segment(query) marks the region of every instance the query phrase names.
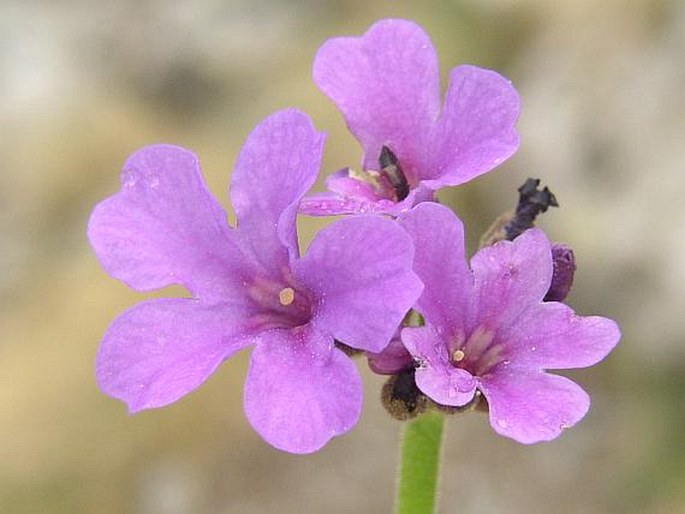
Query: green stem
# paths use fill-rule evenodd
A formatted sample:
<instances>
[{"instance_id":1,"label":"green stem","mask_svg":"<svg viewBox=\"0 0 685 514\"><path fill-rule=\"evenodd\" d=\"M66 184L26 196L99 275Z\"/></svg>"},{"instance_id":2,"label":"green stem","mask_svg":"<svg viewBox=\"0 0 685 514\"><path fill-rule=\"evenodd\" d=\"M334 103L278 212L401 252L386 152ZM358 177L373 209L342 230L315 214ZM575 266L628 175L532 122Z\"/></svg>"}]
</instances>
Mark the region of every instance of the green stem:
<instances>
[{"instance_id":1,"label":"green stem","mask_svg":"<svg viewBox=\"0 0 685 514\"><path fill-rule=\"evenodd\" d=\"M429 412L410 422L405 423L402 436L400 469L398 478L396 502L395 510L396 514L430 514L434 512L437 506L437 489L444 419L444 415L434 412Z\"/></svg>"}]
</instances>

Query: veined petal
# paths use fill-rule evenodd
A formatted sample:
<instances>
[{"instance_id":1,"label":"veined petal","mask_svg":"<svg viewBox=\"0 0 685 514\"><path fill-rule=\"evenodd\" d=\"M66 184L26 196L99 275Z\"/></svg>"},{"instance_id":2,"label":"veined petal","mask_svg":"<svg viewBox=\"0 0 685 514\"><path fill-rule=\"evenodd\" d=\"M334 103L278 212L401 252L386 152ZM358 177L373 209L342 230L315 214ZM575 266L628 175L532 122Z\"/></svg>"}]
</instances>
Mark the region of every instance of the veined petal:
<instances>
[{"instance_id":1,"label":"veined petal","mask_svg":"<svg viewBox=\"0 0 685 514\"><path fill-rule=\"evenodd\" d=\"M130 412L134 413L146 409L165 406L177 400L202 384L224 360L251 343L251 335L242 324L241 318L235 306L220 304L209 305L193 299L157 299L141 303L120 315L111 325L105 335L97 355L96 372L99 386L106 393L127 403Z\"/></svg>"},{"instance_id":2,"label":"veined petal","mask_svg":"<svg viewBox=\"0 0 685 514\"><path fill-rule=\"evenodd\" d=\"M463 406L472 400L476 391L477 380L467 371L456 367L451 364L447 346L440 335L432 326L414 328L410 327L402 330L402 342L418 363L415 373L415 378L418 388L427 396L441 405L458 406Z\"/></svg>"},{"instance_id":3,"label":"veined petal","mask_svg":"<svg viewBox=\"0 0 685 514\"><path fill-rule=\"evenodd\" d=\"M267 269L278 269L282 265L287 265L289 258L297 258L299 254L295 221L298 203L315 181L319 170L325 136L316 130L308 116L296 109L287 109L271 115L256 127L248 137L240 153L232 178L230 192L232 204L236 212L239 233L247 247L251 248L253 256Z\"/></svg>"},{"instance_id":4,"label":"veined petal","mask_svg":"<svg viewBox=\"0 0 685 514\"><path fill-rule=\"evenodd\" d=\"M499 330L508 328L526 309L533 307L540 303L548 290L553 270L550 244L544 233L538 229L529 229L513 241L501 241L491 246L482 249L470 260L475 282L475 292L471 306L475 325Z\"/></svg>"},{"instance_id":5,"label":"veined petal","mask_svg":"<svg viewBox=\"0 0 685 514\"><path fill-rule=\"evenodd\" d=\"M276 330L263 333L251 356L245 389L245 412L252 426L265 440L277 448L293 453L311 453L323 447L332 437L345 433L357 423L361 412L362 400L362 383L354 363L337 348L332 347L332 339L315 332L308 328L297 330Z\"/></svg>"},{"instance_id":6,"label":"veined petal","mask_svg":"<svg viewBox=\"0 0 685 514\"><path fill-rule=\"evenodd\" d=\"M579 386L567 378L542 372L537 372L511 367L500 366L497 371L482 379L480 387L488 402L490 422L494 430L500 434L511 438L521 443L528 444L551 440L559 436L563 430L574 425L583 418L589 409L590 400L586 392Z\"/></svg>"},{"instance_id":7,"label":"veined petal","mask_svg":"<svg viewBox=\"0 0 685 514\"><path fill-rule=\"evenodd\" d=\"M598 363L615 347L620 338L620 331L616 323L612 320L598 316L584 317L578 315L568 306L555 302L544 302L523 313L509 329L500 333L499 337L506 342L507 358L518 365L535 369L565 369L586 367Z\"/></svg>"},{"instance_id":8,"label":"veined petal","mask_svg":"<svg viewBox=\"0 0 685 514\"><path fill-rule=\"evenodd\" d=\"M412 270L414 250L410 237L402 228L387 218L369 215L344 218L322 230L312 242L305 256L294 264L293 268L297 281L309 289L317 301L312 323L348 346L373 352L379 352L386 347L406 313L414 304L422 289L421 282Z\"/></svg>"},{"instance_id":9,"label":"veined petal","mask_svg":"<svg viewBox=\"0 0 685 514\"><path fill-rule=\"evenodd\" d=\"M320 89L334 101L343 114L351 131L365 148L364 169L378 169L378 160L382 146L387 145L399 159L404 169L410 176L418 170L424 157L425 140L431 125L437 118L440 107L440 80L436 52L429 38L422 28L410 21L394 19L377 22L362 37L342 37L329 40L319 50L315 58L313 69L314 80Z\"/></svg>"},{"instance_id":10,"label":"veined petal","mask_svg":"<svg viewBox=\"0 0 685 514\"><path fill-rule=\"evenodd\" d=\"M121 177L122 187L121 191L97 205L89 221L88 234L91 243L106 272L135 289L145 291L160 288L172 284L181 284L190 290L194 296L209 299L235 295L234 279L247 272L247 264L237 244L235 235L228 225L225 212L208 190L202 177L197 157L186 149L169 145L155 145L138 150L125 163Z\"/></svg>"},{"instance_id":11,"label":"veined petal","mask_svg":"<svg viewBox=\"0 0 685 514\"><path fill-rule=\"evenodd\" d=\"M514 127L519 114L519 98L510 81L493 71L467 65L462 65L452 70L444 108L431 136L430 165L424 168L421 178L428 181L427 185L436 189L446 185L455 186L466 182L492 169L510 157L518 149L519 137Z\"/></svg>"},{"instance_id":12,"label":"veined petal","mask_svg":"<svg viewBox=\"0 0 685 514\"><path fill-rule=\"evenodd\" d=\"M424 284L424 290L416 305L417 309L430 324L448 331L455 329L466 330L466 318L469 299L473 291L473 278L465 257L464 227L461 221L449 208L435 203L421 203L409 212L399 218L400 225L412 236L415 249L414 270Z\"/></svg>"}]
</instances>

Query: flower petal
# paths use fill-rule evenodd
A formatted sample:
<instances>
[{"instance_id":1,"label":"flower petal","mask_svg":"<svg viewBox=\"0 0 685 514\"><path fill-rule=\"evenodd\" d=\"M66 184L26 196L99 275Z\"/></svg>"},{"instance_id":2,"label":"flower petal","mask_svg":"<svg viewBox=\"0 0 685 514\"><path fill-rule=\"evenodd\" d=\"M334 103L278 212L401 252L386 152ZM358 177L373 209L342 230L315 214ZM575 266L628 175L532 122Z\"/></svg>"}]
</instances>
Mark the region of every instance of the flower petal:
<instances>
[{"instance_id":1,"label":"flower petal","mask_svg":"<svg viewBox=\"0 0 685 514\"><path fill-rule=\"evenodd\" d=\"M250 335L241 324L240 318L231 306L214 304L208 305L192 299L157 299L141 303L120 315L111 325L105 335L97 355L96 372L99 386L106 393L127 403L131 413L167 405L177 400L202 384L224 360L251 343Z\"/></svg>"},{"instance_id":2,"label":"flower petal","mask_svg":"<svg viewBox=\"0 0 685 514\"><path fill-rule=\"evenodd\" d=\"M318 302L313 315L313 323L348 346L373 352L379 352L386 347L406 313L414 304L422 289L421 282L411 269L414 251L410 237L402 228L387 218L369 215L343 218L318 233L302 260L295 262L293 268L297 281L307 287Z\"/></svg>"},{"instance_id":3,"label":"flower petal","mask_svg":"<svg viewBox=\"0 0 685 514\"><path fill-rule=\"evenodd\" d=\"M496 432L524 444L528 444L551 440L559 436L563 430L574 425L583 418L589 409L590 399L586 392L578 385L565 377L504 366L500 366L496 372L482 379L480 387L488 400L490 423Z\"/></svg>"},{"instance_id":4,"label":"flower petal","mask_svg":"<svg viewBox=\"0 0 685 514\"><path fill-rule=\"evenodd\" d=\"M505 329L524 311L540 303L548 290L552 275L552 259L549 241L543 232L537 229L529 229L513 241L501 241L491 246L482 249L470 260L475 282L475 292L471 306L476 326Z\"/></svg>"},{"instance_id":5,"label":"flower petal","mask_svg":"<svg viewBox=\"0 0 685 514\"><path fill-rule=\"evenodd\" d=\"M304 198L300 203L299 212L311 216L322 216L352 214L385 214L391 216L397 216L407 211L414 205L420 202L431 202L435 201L434 191L420 186L411 190L406 198L398 203L388 199L370 200L360 195L349 195L343 196L338 193L319 193Z\"/></svg>"},{"instance_id":6,"label":"flower petal","mask_svg":"<svg viewBox=\"0 0 685 514\"><path fill-rule=\"evenodd\" d=\"M357 423L361 412L362 400L362 383L354 363L339 350L332 347L332 339L306 329L298 331L277 330L263 333L251 356L245 389L245 409L247 417L254 428L265 440L277 448L294 453L311 453L323 447L332 437L345 433Z\"/></svg>"},{"instance_id":7,"label":"flower petal","mask_svg":"<svg viewBox=\"0 0 685 514\"><path fill-rule=\"evenodd\" d=\"M546 302L527 310L508 330L500 332L499 337L506 342L506 351L509 359L517 365L537 369L565 369L586 367L598 363L615 347L620 338L620 330L613 320L597 316L587 317L578 316L573 310L564 304L553 302Z\"/></svg>"},{"instance_id":8,"label":"flower petal","mask_svg":"<svg viewBox=\"0 0 685 514\"><path fill-rule=\"evenodd\" d=\"M402 342L398 331L391 340L387 347L378 353L367 352L368 364L372 371L378 374L395 374L413 367L413 358Z\"/></svg>"},{"instance_id":9,"label":"flower petal","mask_svg":"<svg viewBox=\"0 0 685 514\"><path fill-rule=\"evenodd\" d=\"M400 223L413 239L415 248L414 270L424 284L424 290L416 305L417 309L431 325L447 330L456 329L466 330L465 319L469 299L473 290L473 278L465 257L464 227L461 221L449 208L435 203L422 203L415 207L408 213L399 218Z\"/></svg>"},{"instance_id":10,"label":"flower petal","mask_svg":"<svg viewBox=\"0 0 685 514\"><path fill-rule=\"evenodd\" d=\"M288 252L291 258L299 257L295 219L299 201L315 182L319 170L325 136L318 132L307 115L295 109L287 109L271 115L256 127L248 137L240 153L232 178L230 192L232 204L236 212L238 230L254 256L267 269L280 268L275 263L288 264Z\"/></svg>"},{"instance_id":11,"label":"flower petal","mask_svg":"<svg viewBox=\"0 0 685 514\"><path fill-rule=\"evenodd\" d=\"M492 169L510 157L518 149L519 137L514 127L519 114L519 96L510 81L493 71L467 65L462 65L452 70L444 108L431 138L430 165L425 167L421 179L431 179L427 185L436 189L446 185L455 186L466 182Z\"/></svg>"},{"instance_id":12,"label":"flower petal","mask_svg":"<svg viewBox=\"0 0 685 514\"><path fill-rule=\"evenodd\" d=\"M365 148L365 169L379 169L378 160L382 146L387 145L397 156L410 177L421 165L425 144L431 124L437 119L440 107L440 81L437 57L432 43L422 28L410 21L395 19L378 21L362 37L342 37L329 40L319 50L314 61L313 76L318 87L334 101L343 114L351 131Z\"/></svg>"},{"instance_id":13,"label":"flower petal","mask_svg":"<svg viewBox=\"0 0 685 514\"><path fill-rule=\"evenodd\" d=\"M351 196L344 197L334 193L320 193L304 197L299 207L299 212L306 215L315 216L328 216L335 215L376 213L381 214L394 210L396 204L390 200L382 200L371 202Z\"/></svg>"},{"instance_id":14,"label":"flower petal","mask_svg":"<svg viewBox=\"0 0 685 514\"><path fill-rule=\"evenodd\" d=\"M121 191L97 205L89 221L88 234L91 243L106 272L135 289L144 291L156 289L172 284L182 284L197 297L221 298L234 293L230 277L240 274L245 267L245 262L236 242L235 235L228 225L225 212L207 189L202 177L197 157L186 149L169 145L155 145L138 150L126 162L123 169Z\"/></svg>"},{"instance_id":15,"label":"flower petal","mask_svg":"<svg viewBox=\"0 0 685 514\"><path fill-rule=\"evenodd\" d=\"M416 369L415 378L418 388L426 395L434 401L442 405L457 406L464 406L473 399L476 389L477 381L468 371L451 365L446 344L438 332L432 326L414 328L406 328L402 330L402 340L407 348L419 365Z\"/></svg>"}]
</instances>

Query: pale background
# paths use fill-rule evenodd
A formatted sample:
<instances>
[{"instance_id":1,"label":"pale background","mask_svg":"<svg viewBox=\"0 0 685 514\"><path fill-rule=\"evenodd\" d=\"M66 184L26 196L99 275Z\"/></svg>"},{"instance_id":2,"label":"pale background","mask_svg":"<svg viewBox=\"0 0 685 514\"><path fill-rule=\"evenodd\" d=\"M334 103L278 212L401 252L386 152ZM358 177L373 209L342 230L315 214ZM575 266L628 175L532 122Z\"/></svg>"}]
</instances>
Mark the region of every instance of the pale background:
<instances>
[{"instance_id":1,"label":"pale background","mask_svg":"<svg viewBox=\"0 0 685 514\"><path fill-rule=\"evenodd\" d=\"M685 3L681 1L478 0L425 2L208 0L204 1L0 0L0 512L66 514L379 513L391 511L399 425L385 415L376 398L383 379L368 372L362 361L367 400L360 424L312 456L293 456L273 450L251 430L242 412L241 399L248 352L228 361L206 385L171 407L128 417L122 404L101 394L94 384L93 361L101 336L115 315L144 298L103 273L85 239L85 226L93 205L118 189L119 168L133 149L159 141L189 146L200 155L210 187L226 206L226 189L239 146L251 129L270 112L289 106L302 107L329 136L323 169L329 172L358 161L360 153L334 106L316 89L310 77L312 56L325 38L362 33L377 19L394 16L415 19L429 31L437 48L443 73L461 62L494 68L511 78L522 95L521 150L500 169L442 197L466 220L471 247L492 219L515 202L515 188L528 176L539 177L554 190L562 207L547 214L541 224L552 238L574 246L580 270L569 302L582 314L600 314L618 319L625 335L617 351L596 368L571 374L593 395L593 409L583 422L552 443L526 447L493 434L484 415L473 414L448 421L441 513L685 513L685 236ZM304 242L326 222L302 221Z\"/></svg>"}]
</instances>

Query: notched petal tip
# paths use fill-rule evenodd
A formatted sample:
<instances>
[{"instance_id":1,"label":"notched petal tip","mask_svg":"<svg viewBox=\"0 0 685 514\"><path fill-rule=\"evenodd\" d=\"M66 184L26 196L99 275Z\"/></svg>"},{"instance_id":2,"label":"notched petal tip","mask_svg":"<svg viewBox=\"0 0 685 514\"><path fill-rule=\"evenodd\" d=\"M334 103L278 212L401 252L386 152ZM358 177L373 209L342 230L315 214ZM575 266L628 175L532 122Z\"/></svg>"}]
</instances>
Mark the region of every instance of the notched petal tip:
<instances>
[{"instance_id":1,"label":"notched petal tip","mask_svg":"<svg viewBox=\"0 0 685 514\"><path fill-rule=\"evenodd\" d=\"M389 144L394 152L401 157L406 171L410 171L420 163L425 138L440 109L440 79L436 52L428 36L420 26L407 20L390 19L377 22L362 36L333 38L324 43L317 53L313 64L313 76L317 85L340 109L350 130L361 143L365 151L364 165L368 169L376 169L381 148Z\"/></svg>"}]
</instances>

